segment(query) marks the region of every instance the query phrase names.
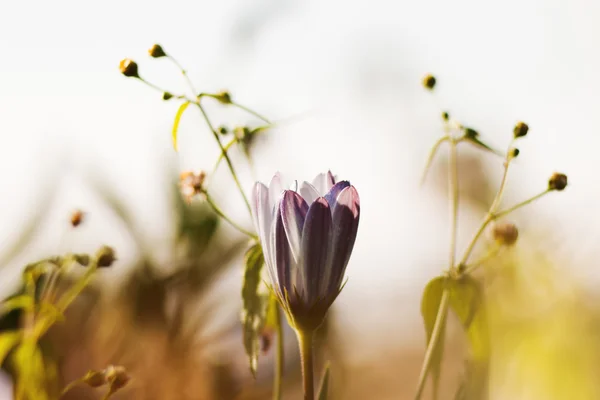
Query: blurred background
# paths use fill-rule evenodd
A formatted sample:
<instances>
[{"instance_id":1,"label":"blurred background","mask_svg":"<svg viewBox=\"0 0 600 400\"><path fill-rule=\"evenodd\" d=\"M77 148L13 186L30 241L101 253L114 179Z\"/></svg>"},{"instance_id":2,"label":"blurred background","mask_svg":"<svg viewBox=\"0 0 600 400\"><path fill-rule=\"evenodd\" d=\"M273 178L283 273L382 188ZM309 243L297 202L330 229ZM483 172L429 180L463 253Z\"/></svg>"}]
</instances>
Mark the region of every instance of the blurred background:
<instances>
[{"instance_id":1,"label":"blurred background","mask_svg":"<svg viewBox=\"0 0 600 400\"><path fill-rule=\"evenodd\" d=\"M0 3L0 183L3 188L0 203L0 293L6 297L16 290L24 264L44 257L65 252L93 252L104 243L117 249L119 261L72 311L73 316L51 336L61 353L60 371L66 382L107 363L123 363L131 369L136 383L121 398L158 399L212 399L269 398L272 351L266 349L256 382L251 379L241 338L239 318L244 238L198 204L186 206L175 192L180 170L211 170L219 151L197 112L186 112L180 125L178 154L172 149L171 130L177 102L162 102L159 93L118 73L119 60L128 56L138 62L141 76L173 92L185 92L185 82L170 62L148 58L147 49L156 42L180 61L199 90L212 93L227 88L235 99L279 123L254 143L252 168L241 152L232 156L248 194L255 179L267 182L276 170L289 179L308 180L327 168L359 188L362 210L359 233L348 269L349 282L334 306L321 341L322 357L333 361L333 393L340 399L411 399L426 346L419 301L425 283L446 268L449 236L445 156L436 159L426 186L418 183L431 145L442 135L441 111L478 130L493 147L505 149L517 120L527 121L531 129L511 170L504 204L509 205L542 191L553 171L565 172L569 178L569 189L546 197L510 217L520 228L519 244L480 272L489 297L492 352L489 371L490 398L547 399L600 398L600 387L594 377L600 370L597 298L600 221L598 170L600 71L600 3L589 0L561 1L406 1L270 0L89 2L56 0ZM502 173L501 159L487 154L460 149L461 196L458 250L464 249L494 196ZM450 323L440 398L451 398L464 376L468 352L458 325ZM225 167L209 178L220 206L251 230L251 221ZM285 399L299 398L294 337L288 332L288 363ZM232 125L258 122L242 112L214 104L209 110L215 121ZM422 89L421 78L431 72L439 79L434 94ZM85 210L85 222L75 231L68 222L75 209ZM82 389L71 398L100 398L94 391ZM217 230L210 242L203 235L209 226Z\"/></svg>"}]
</instances>

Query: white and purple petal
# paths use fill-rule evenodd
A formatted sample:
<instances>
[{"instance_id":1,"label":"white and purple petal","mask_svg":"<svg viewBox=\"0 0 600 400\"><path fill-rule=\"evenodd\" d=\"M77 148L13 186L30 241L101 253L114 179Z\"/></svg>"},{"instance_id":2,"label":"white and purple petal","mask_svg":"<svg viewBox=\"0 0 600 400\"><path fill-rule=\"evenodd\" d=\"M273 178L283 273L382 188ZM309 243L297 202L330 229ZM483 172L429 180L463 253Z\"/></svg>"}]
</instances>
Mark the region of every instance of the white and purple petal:
<instances>
[{"instance_id":1,"label":"white and purple petal","mask_svg":"<svg viewBox=\"0 0 600 400\"><path fill-rule=\"evenodd\" d=\"M317 300L322 293L319 290L320 283L327 274L329 250L331 245L332 223L332 217L331 210L327 201L321 197L311 204L306 217L302 234L302 268L305 274L306 294L308 306Z\"/></svg>"},{"instance_id":2,"label":"white and purple petal","mask_svg":"<svg viewBox=\"0 0 600 400\"><path fill-rule=\"evenodd\" d=\"M269 189L264 184L257 182L254 186L252 192L252 210L254 226L259 236L263 250L263 254L267 265L273 265L273 261L270 256L271 252L270 247L270 233L273 217L273 212L270 205L269 194Z\"/></svg>"},{"instance_id":3,"label":"white and purple petal","mask_svg":"<svg viewBox=\"0 0 600 400\"><path fill-rule=\"evenodd\" d=\"M318 191L311 183L305 181L300 185L299 192L300 194L309 205L313 203L317 198L321 196L321 195Z\"/></svg>"},{"instance_id":4,"label":"white and purple petal","mask_svg":"<svg viewBox=\"0 0 600 400\"><path fill-rule=\"evenodd\" d=\"M284 295L291 292L292 288L292 272L295 273L296 264L293 257L285 231L281 209L283 198L278 202L273 222L270 240L271 246L271 257L273 261L273 267L272 272L276 275L279 292Z\"/></svg>"},{"instance_id":5,"label":"white and purple petal","mask_svg":"<svg viewBox=\"0 0 600 400\"><path fill-rule=\"evenodd\" d=\"M321 196L327 193L335 183L335 178L331 172L332 171L328 171L328 173L321 173L317 175L314 179L312 183L313 185L319 193L320 197Z\"/></svg>"},{"instance_id":6,"label":"white and purple petal","mask_svg":"<svg viewBox=\"0 0 600 400\"><path fill-rule=\"evenodd\" d=\"M272 178L269 184L269 203L271 207L271 211L274 212L274 208L278 201L280 196L283 191L283 185L281 175L278 171Z\"/></svg>"},{"instance_id":7,"label":"white and purple petal","mask_svg":"<svg viewBox=\"0 0 600 400\"><path fill-rule=\"evenodd\" d=\"M332 186L332 187L327 193L324 197L328 202L331 208L335 207L337 201L337 197L338 197L342 190L350 186L350 183L347 181L341 181Z\"/></svg>"},{"instance_id":8,"label":"white and purple petal","mask_svg":"<svg viewBox=\"0 0 600 400\"><path fill-rule=\"evenodd\" d=\"M302 230L309 207L307 203L302 197L302 196L294 191L286 190L283 194L282 200L280 206L283 224L289 243L292 255L297 263L299 262L300 256Z\"/></svg>"}]
</instances>

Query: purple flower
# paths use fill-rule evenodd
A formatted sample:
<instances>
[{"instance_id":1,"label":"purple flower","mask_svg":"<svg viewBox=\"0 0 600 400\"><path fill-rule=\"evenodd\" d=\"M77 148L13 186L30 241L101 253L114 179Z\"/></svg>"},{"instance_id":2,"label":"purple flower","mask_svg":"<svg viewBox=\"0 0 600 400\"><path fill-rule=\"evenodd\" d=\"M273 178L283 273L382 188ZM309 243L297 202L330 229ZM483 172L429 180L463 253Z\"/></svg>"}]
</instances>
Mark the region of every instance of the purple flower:
<instances>
[{"instance_id":1,"label":"purple flower","mask_svg":"<svg viewBox=\"0 0 600 400\"><path fill-rule=\"evenodd\" d=\"M347 181L336 182L332 172L317 175L312 183L304 182L298 187L296 182L294 190L283 190L280 175L276 174L272 179L268 187L258 181L253 188L253 212L254 222L261 241L265 261L273 289L285 310L292 325L304 329L316 329L321 323L329 307L341 291L344 275L354 244L358 227L360 212L359 196L355 188Z\"/></svg>"}]
</instances>

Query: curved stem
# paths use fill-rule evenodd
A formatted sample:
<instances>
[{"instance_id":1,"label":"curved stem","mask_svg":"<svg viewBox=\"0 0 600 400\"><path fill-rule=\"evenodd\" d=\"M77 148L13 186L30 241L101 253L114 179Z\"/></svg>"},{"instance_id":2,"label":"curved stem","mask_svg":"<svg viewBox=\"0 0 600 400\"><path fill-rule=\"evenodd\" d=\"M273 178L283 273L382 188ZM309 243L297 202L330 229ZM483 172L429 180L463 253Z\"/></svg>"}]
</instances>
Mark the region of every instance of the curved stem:
<instances>
[{"instance_id":1,"label":"curved stem","mask_svg":"<svg viewBox=\"0 0 600 400\"><path fill-rule=\"evenodd\" d=\"M239 225L235 222L222 211L207 192L204 192L207 202L218 215L225 220L236 229L242 233L254 239L258 239L257 235L247 230Z\"/></svg>"},{"instance_id":2,"label":"curved stem","mask_svg":"<svg viewBox=\"0 0 600 400\"><path fill-rule=\"evenodd\" d=\"M281 395L282 381L284 366L284 344L283 327L280 307L274 295L271 301L272 301L275 308L275 320L277 340L277 348L275 364L275 376L273 384L273 400L281 400Z\"/></svg>"},{"instance_id":3,"label":"curved stem","mask_svg":"<svg viewBox=\"0 0 600 400\"><path fill-rule=\"evenodd\" d=\"M300 350L303 380L304 400L314 400L314 383L313 360L313 332L307 331L297 331Z\"/></svg>"},{"instance_id":4,"label":"curved stem","mask_svg":"<svg viewBox=\"0 0 600 400\"><path fill-rule=\"evenodd\" d=\"M184 77L188 86L193 93L193 97L197 97L199 93L196 90L193 83L189 77L187 73L187 72L177 60L169 54L167 54L167 58L178 68Z\"/></svg>"},{"instance_id":5,"label":"curved stem","mask_svg":"<svg viewBox=\"0 0 600 400\"><path fill-rule=\"evenodd\" d=\"M224 157L224 154L229 151L229 150L237 141L236 137L232 139L223 147L224 151L219 156L213 168L211 175L213 176Z\"/></svg>"},{"instance_id":6,"label":"curved stem","mask_svg":"<svg viewBox=\"0 0 600 400\"><path fill-rule=\"evenodd\" d=\"M449 291L446 287L443 291L436 319L432 333L426 352L419 378L419 382L415 396L415 400L419 400L421 398L425 385L426 379L430 369L434 352L440 340L443 340L443 328L449 307Z\"/></svg>"},{"instance_id":7,"label":"curved stem","mask_svg":"<svg viewBox=\"0 0 600 400\"><path fill-rule=\"evenodd\" d=\"M426 178L434 158L437 153L438 150L442 143L450 139L447 135L443 137L439 139L438 139L430 151L424 170L421 179L421 185L424 184Z\"/></svg>"},{"instance_id":8,"label":"curved stem","mask_svg":"<svg viewBox=\"0 0 600 400\"><path fill-rule=\"evenodd\" d=\"M552 191L548 189L532 197L513 206L507 209L498 212L494 214L494 219L498 219L516 210L517 209L529 204L538 199Z\"/></svg>"},{"instance_id":9,"label":"curved stem","mask_svg":"<svg viewBox=\"0 0 600 400\"><path fill-rule=\"evenodd\" d=\"M248 113L265 122L270 125L271 121L257 112L241 104L235 102L231 102L231 105L236 107Z\"/></svg>"},{"instance_id":10,"label":"curved stem","mask_svg":"<svg viewBox=\"0 0 600 400\"><path fill-rule=\"evenodd\" d=\"M221 141L218 133L213 126L203 106L201 104L199 99L198 101L194 103L198 107L202 114L204 119L212 133L229 168L231 174L234 180L239 191L242 196L247 208L249 213L251 213L251 209L250 204L241 184L235 171L235 169L230 158Z\"/></svg>"}]
</instances>

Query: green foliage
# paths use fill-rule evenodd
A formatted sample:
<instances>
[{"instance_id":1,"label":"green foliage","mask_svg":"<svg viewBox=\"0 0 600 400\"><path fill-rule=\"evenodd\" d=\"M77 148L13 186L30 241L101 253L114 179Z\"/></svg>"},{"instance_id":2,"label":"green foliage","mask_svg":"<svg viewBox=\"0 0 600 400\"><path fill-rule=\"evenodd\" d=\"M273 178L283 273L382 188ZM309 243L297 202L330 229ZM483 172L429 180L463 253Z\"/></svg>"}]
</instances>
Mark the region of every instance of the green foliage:
<instances>
[{"instance_id":1,"label":"green foliage","mask_svg":"<svg viewBox=\"0 0 600 400\"><path fill-rule=\"evenodd\" d=\"M184 112L187 108L189 106L190 102L185 102L180 105L180 106L177 111L174 121L172 131L172 139L174 148L177 152L178 148L177 141L178 130L181 118Z\"/></svg>"},{"instance_id":2,"label":"green foliage","mask_svg":"<svg viewBox=\"0 0 600 400\"><path fill-rule=\"evenodd\" d=\"M447 279L441 276L433 279L428 283L424 290L421 305L421 312L426 332L427 342L428 346L432 337L435 324L442 300L444 289L446 285ZM441 326L440 339L433 350L431 362L431 374L433 382L434 394L437 394L440 376L441 364L444 348L444 334L446 326L445 317Z\"/></svg>"},{"instance_id":3,"label":"green foliage","mask_svg":"<svg viewBox=\"0 0 600 400\"><path fill-rule=\"evenodd\" d=\"M317 400L327 400L328 396L329 385L330 373L330 364L328 363L326 364L324 372Z\"/></svg>"},{"instance_id":4,"label":"green foliage","mask_svg":"<svg viewBox=\"0 0 600 400\"><path fill-rule=\"evenodd\" d=\"M257 367L259 351L260 351L260 336L267 317L268 299L268 294L261 293L260 289L262 268L264 264L264 259L261 246L257 243L252 246L245 254L245 263L246 267L244 277L242 292L243 305L242 316L245 349L249 358L251 373L255 375Z\"/></svg>"}]
</instances>

